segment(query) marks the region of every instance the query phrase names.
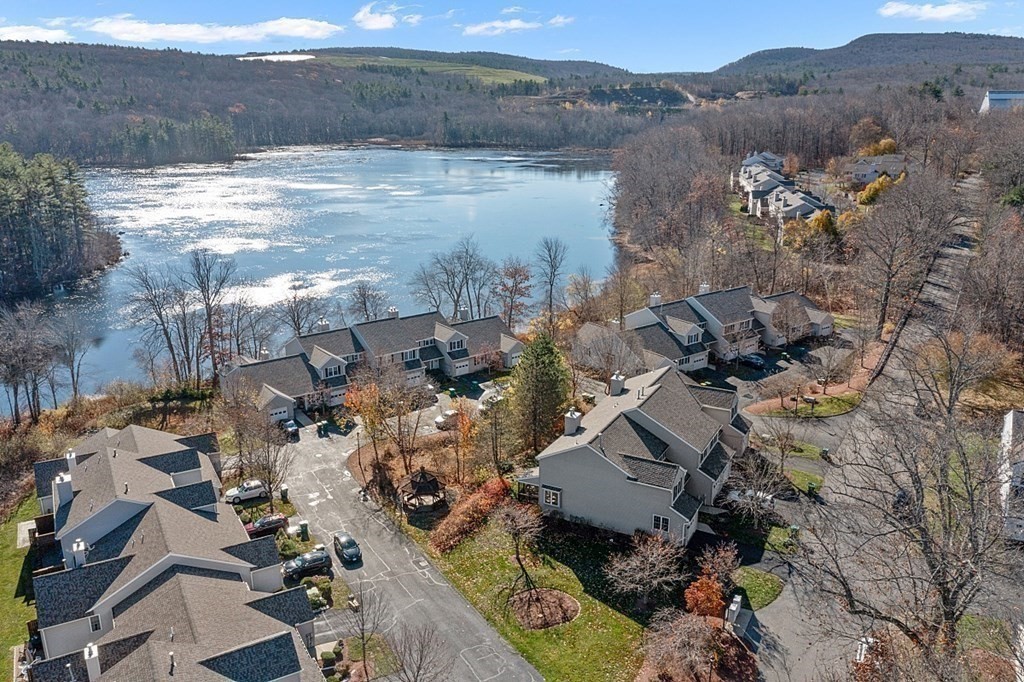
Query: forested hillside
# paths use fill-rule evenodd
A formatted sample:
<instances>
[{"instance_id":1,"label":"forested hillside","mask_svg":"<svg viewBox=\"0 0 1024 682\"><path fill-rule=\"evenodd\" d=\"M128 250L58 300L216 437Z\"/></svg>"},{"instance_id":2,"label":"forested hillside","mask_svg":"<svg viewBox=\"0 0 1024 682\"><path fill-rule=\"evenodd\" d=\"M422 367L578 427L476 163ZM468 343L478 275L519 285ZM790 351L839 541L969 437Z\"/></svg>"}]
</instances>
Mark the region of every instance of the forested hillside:
<instances>
[{"instance_id":1,"label":"forested hillside","mask_svg":"<svg viewBox=\"0 0 1024 682\"><path fill-rule=\"evenodd\" d=\"M76 165L69 161L60 161L49 155L39 155L27 160L6 144L0 146L0 303L9 302L23 296L37 293L77 278L115 262L120 256L119 241L116 236L98 226L93 217Z\"/></svg>"},{"instance_id":2,"label":"forested hillside","mask_svg":"<svg viewBox=\"0 0 1024 682\"><path fill-rule=\"evenodd\" d=\"M535 82L486 83L477 78L402 67L343 67L321 58L298 62L242 61L233 57L122 47L0 42L0 127L2 138L23 153L48 152L89 163L145 165L181 161L226 160L241 150L273 145L332 143L383 137L453 146L513 146L538 149L566 146L611 147L650 124L643 119L625 117L607 108L567 107L523 97L541 95L558 86L543 86ZM514 58L507 65L525 68L522 59Z\"/></svg>"}]
</instances>

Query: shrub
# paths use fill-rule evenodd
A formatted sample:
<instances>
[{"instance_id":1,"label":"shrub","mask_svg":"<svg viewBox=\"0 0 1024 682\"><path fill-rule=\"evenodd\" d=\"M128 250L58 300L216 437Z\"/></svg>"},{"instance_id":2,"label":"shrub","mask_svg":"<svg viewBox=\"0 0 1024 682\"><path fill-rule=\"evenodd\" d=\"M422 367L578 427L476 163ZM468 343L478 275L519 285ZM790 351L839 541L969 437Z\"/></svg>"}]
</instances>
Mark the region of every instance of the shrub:
<instances>
[{"instance_id":1,"label":"shrub","mask_svg":"<svg viewBox=\"0 0 1024 682\"><path fill-rule=\"evenodd\" d=\"M722 585L715 579L705 574L699 577L685 590L685 598L688 611L700 616L722 617L725 606L722 596L723 592Z\"/></svg>"},{"instance_id":2,"label":"shrub","mask_svg":"<svg viewBox=\"0 0 1024 682\"><path fill-rule=\"evenodd\" d=\"M298 556L302 553L302 549L295 540L287 537L278 538L277 544L278 546L278 552L281 559L285 561L292 559Z\"/></svg>"},{"instance_id":3,"label":"shrub","mask_svg":"<svg viewBox=\"0 0 1024 682\"><path fill-rule=\"evenodd\" d=\"M313 586L317 588L324 600L330 603L332 599L333 586L330 579L325 576L317 576L313 578Z\"/></svg>"},{"instance_id":4,"label":"shrub","mask_svg":"<svg viewBox=\"0 0 1024 682\"><path fill-rule=\"evenodd\" d=\"M322 662L325 668L334 667L336 659L336 657L333 651L324 651L321 655Z\"/></svg>"},{"instance_id":5,"label":"shrub","mask_svg":"<svg viewBox=\"0 0 1024 682\"><path fill-rule=\"evenodd\" d=\"M310 603L311 608L315 610L320 610L327 606L325 601L317 590L307 591L307 597ZM333 658L333 652L329 652Z\"/></svg>"},{"instance_id":6,"label":"shrub","mask_svg":"<svg viewBox=\"0 0 1024 682\"><path fill-rule=\"evenodd\" d=\"M252 517L249 511L242 511L239 515L239 519L243 524L247 524L252 521Z\"/></svg>"},{"instance_id":7,"label":"shrub","mask_svg":"<svg viewBox=\"0 0 1024 682\"><path fill-rule=\"evenodd\" d=\"M493 478L485 483L476 491L460 500L452 509L448 516L431 532L430 543L433 548L443 554L451 551L481 527L491 513L508 497L509 487L507 482L500 478Z\"/></svg>"}]
</instances>

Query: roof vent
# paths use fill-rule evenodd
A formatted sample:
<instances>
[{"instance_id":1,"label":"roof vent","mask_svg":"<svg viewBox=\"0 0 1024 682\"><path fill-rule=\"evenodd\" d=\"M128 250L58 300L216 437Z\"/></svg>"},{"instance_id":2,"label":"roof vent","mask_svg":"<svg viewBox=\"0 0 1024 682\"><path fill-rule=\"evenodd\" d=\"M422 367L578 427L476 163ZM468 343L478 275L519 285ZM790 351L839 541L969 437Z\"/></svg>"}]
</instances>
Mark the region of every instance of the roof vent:
<instances>
[{"instance_id":1,"label":"roof vent","mask_svg":"<svg viewBox=\"0 0 1024 682\"><path fill-rule=\"evenodd\" d=\"M173 675L175 670L175 664L174 653L172 650L170 653L169 651L170 667L170 675Z\"/></svg>"},{"instance_id":2,"label":"roof vent","mask_svg":"<svg viewBox=\"0 0 1024 682\"><path fill-rule=\"evenodd\" d=\"M399 309L395 306L390 306L387 311L388 318L393 319L399 319Z\"/></svg>"},{"instance_id":3,"label":"roof vent","mask_svg":"<svg viewBox=\"0 0 1024 682\"><path fill-rule=\"evenodd\" d=\"M129 486L128 482L125 482L124 485L124 494L126 494L126 496L129 492Z\"/></svg>"}]
</instances>

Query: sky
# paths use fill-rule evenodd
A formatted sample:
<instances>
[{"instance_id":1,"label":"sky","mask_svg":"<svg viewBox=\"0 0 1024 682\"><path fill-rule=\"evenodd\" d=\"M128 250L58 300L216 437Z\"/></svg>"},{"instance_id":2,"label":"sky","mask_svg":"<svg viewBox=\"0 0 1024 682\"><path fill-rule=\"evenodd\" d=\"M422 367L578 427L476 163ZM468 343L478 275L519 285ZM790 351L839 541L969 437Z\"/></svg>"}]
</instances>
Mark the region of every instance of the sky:
<instances>
[{"instance_id":1,"label":"sky","mask_svg":"<svg viewBox=\"0 0 1024 682\"><path fill-rule=\"evenodd\" d=\"M729 3L688 0L548 0L544 2L473 0L424 0L406 3L329 0L97 0L0 0L0 39L88 42L230 54L287 51L327 47L385 46L448 51L494 51L542 59L578 59L604 62L640 73L712 70L757 50L780 47L835 47L867 33L959 31L1024 36L1024 1L938 0L927 2L881 0L791 0L778 4L741 0Z\"/></svg>"}]
</instances>

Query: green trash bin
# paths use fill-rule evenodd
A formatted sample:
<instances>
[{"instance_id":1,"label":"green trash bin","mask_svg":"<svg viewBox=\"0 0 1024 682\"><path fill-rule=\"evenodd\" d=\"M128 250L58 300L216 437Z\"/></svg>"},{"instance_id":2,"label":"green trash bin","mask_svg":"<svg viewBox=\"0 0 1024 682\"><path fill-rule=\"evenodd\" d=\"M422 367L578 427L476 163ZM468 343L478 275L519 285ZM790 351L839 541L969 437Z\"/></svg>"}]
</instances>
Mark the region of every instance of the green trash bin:
<instances>
[{"instance_id":1,"label":"green trash bin","mask_svg":"<svg viewBox=\"0 0 1024 682\"><path fill-rule=\"evenodd\" d=\"M809 495L813 496L817 494L819 486L816 482L810 481L807 486L807 490Z\"/></svg>"},{"instance_id":2,"label":"green trash bin","mask_svg":"<svg viewBox=\"0 0 1024 682\"><path fill-rule=\"evenodd\" d=\"M309 534L308 521L300 521L299 526L300 539L305 542L309 540Z\"/></svg>"},{"instance_id":3,"label":"green trash bin","mask_svg":"<svg viewBox=\"0 0 1024 682\"><path fill-rule=\"evenodd\" d=\"M457 393L456 388L452 387L448 389L449 398L453 400L457 398Z\"/></svg>"},{"instance_id":4,"label":"green trash bin","mask_svg":"<svg viewBox=\"0 0 1024 682\"><path fill-rule=\"evenodd\" d=\"M281 501L287 503L289 500L289 489L286 483L280 486L280 497Z\"/></svg>"}]
</instances>

